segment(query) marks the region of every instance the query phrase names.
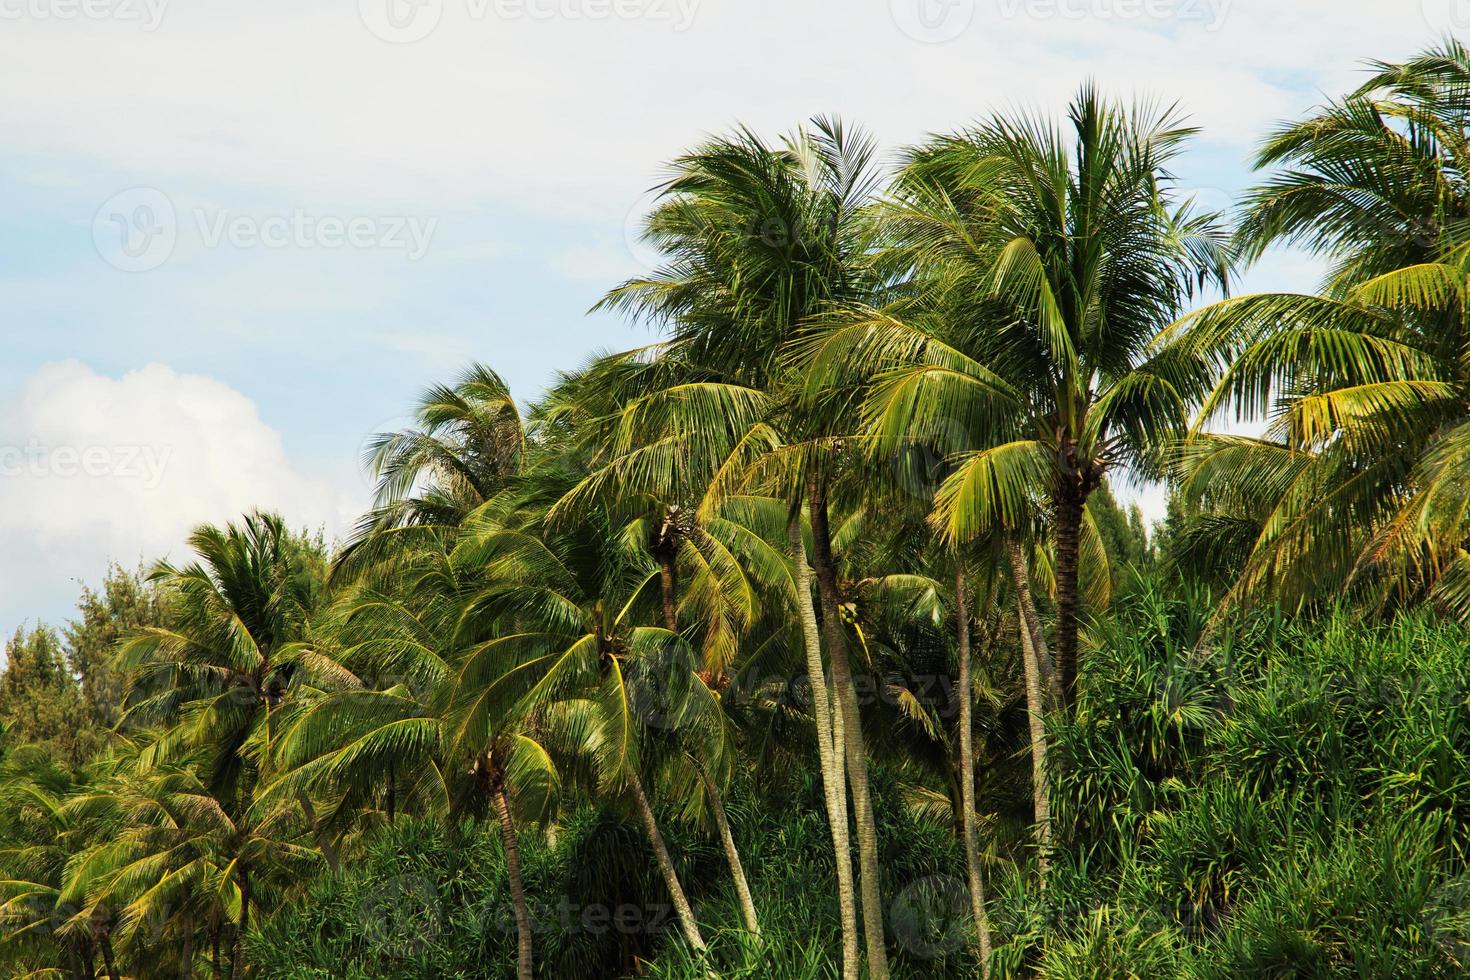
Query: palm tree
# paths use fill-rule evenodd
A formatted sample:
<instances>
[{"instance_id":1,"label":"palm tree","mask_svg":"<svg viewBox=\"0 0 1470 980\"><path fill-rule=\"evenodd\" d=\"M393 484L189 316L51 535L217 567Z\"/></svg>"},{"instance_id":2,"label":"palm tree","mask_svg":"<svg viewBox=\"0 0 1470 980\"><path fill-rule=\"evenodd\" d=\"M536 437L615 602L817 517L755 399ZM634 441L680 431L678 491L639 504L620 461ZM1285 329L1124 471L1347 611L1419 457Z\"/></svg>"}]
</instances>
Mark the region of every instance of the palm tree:
<instances>
[{"instance_id":1,"label":"palm tree","mask_svg":"<svg viewBox=\"0 0 1470 980\"><path fill-rule=\"evenodd\" d=\"M138 629L122 646L118 660L130 672L124 724L163 731L140 755L142 765L160 765L199 754L199 777L240 847L230 868L240 895L239 923L233 957L236 970L243 970L243 943L249 920L251 862L242 849L253 848L253 827L276 823L275 814L250 814L254 793L271 752L272 713L280 710L300 677L338 674L341 668L300 644L320 587L304 559L301 542L292 538L279 516L256 513L224 528L202 525L188 539L202 561L179 568L162 561L151 575L170 595L170 620L165 625ZM333 864L337 858L319 830L309 798L296 800L316 836L318 848Z\"/></svg>"},{"instance_id":2,"label":"palm tree","mask_svg":"<svg viewBox=\"0 0 1470 980\"><path fill-rule=\"evenodd\" d=\"M332 658L352 673L333 688L313 692L278 735L276 751L282 775L261 793L262 799L322 792L339 799L337 810L390 793L396 807L449 816L493 817L500 830L517 930L518 977L528 980L534 973L534 938L520 865L516 820L542 820L554 807L559 778L548 752L510 716L482 717L480 726L461 726L455 706L475 693L458 691L461 667L493 635L481 632L482 622L466 614L486 582L475 564L456 561L452 553L425 549L411 562L397 565L398 596L362 589L349 594L325 628L335 647Z\"/></svg>"},{"instance_id":3,"label":"palm tree","mask_svg":"<svg viewBox=\"0 0 1470 980\"><path fill-rule=\"evenodd\" d=\"M646 235L668 256L664 266L613 291L602 303L669 326L668 349L685 370L684 381L712 382L760 393L771 400L774 428L805 448L787 458L807 461L801 476L783 480L796 530L790 535L795 566L807 566L807 554L797 554L801 503L809 507L812 536L811 564L822 610L820 640L815 613L801 616L806 646L825 643L832 688L824 691L826 670L811 672L824 785L836 858L844 947L844 976L856 977L859 966L843 777L851 787L859 854L862 906L870 975L887 977L877 844L861 719L843 630L829 519L830 484L837 471L841 429L830 414L811 412L791 402L793 375L782 357L799 324L835 301L870 297L876 275L867 268L872 232L864 212L879 179L872 140L831 120L819 119L775 148L748 130L714 140L675 161L673 175L662 188L663 199L648 220Z\"/></svg>"},{"instance_id":4,"label":"palm tree","mask_svg":"<svg viewBox=\"0 0 1470 980\"><path fill-rule=\"evenodd\" d=\"M688 729L715 765L723 766L723 725L716 699L696 673L694 654L682 637L667 628L639 625L651 615L659 569L607 520L586 514L582 520L556 529L489 524L476 527L457 545L456 559L486 570L487 582L466 608L465 616L485 623L490 637L466 652L456 684L454 739L461 741L505 714L527 717L531 725L590 761L598 792L631 800L643 826L686 942L699 954L707 948L659 825L645 783L645 744L647 728Z\"/></svg>"},{"instance_id":5,"label":"palm tree","mask_svg":"<svg viewBox=\"0 0 1470 980\"><path fill-rule=\"evenodd\" d=\"M888 308L859 307L837 315L802 351L818 383L826 384L856 363L875 378L864 409L870 433L885 450L922 444L954 458L953 471L936 493L936 521L949 541L962 542L998 528L1029 528L1037 499L1043 500L1055 552L1056 668L1064 703L1074 700L1080 614L1079 555L1087 530L1087 500L1115 466L1156 473L1160 450L1186 429L1188 409L1208 388L1212 363L1189 349L1167 345L1165 331L1203 281L1229 286L1229 251L1217 220L1177 204L1168 167L1193 131L1180 125L1171 112L1118 106L1087 85L1072 104L1066 129L1041 118L1001 116L913 150L888 214L896 261L914 270L913 281ZM1031 641L1044 662L1046 645L1033 627Z\"/></svg>"},{"instance_id":6,"label":"palm tree","mask_svg":"<svg viewBox=\"0 0 1470 980\"><path fill-rule=\"evenodd\" d=\"M107 921L88 921L79 928L63 929L74 910L61 900L70 855L91 844L90 829L67 808L67 800L81 789L72 773L63 770L46 750L28 746L8 748L0 770L0 877L0 943L21 953L24 962L54 961L59 975L94 977L97 954L113 959Z\"/></svg>"},{"instance_id":7,"label":"palm tree","mask_svg":"<svg viewBox=\"0 0 1470 980\"><path fill-rule=\"evenodd\" d=\"M1224 375L1201 412L1194 435L1175 460L1187 496L1204 509L1194 534L1243 555L1243 571L1226 601L1276 596L1301 604L1354 584L1383 601L1409 602L1428 594L1463 615L1469 610L1470 556L1464 550L1466 403L1470 385L1463 354L1470 342L1466 285L1470 264L1470 186L1462 164L1470 155L1464 124L1470 109L1470 52L1452 40L1401 65L1379 64L1359 91L1272 135L1258 155L1258 165L1279 171L1248 196L1241 221L1243 251L1253 258L1275 243L1301 244L1332 262L1322 295L1270 294L1244 297L1211 306L1180 323L1177 333L1220 363ZM1238 416L1269 421L1262 438L1206 435L1199 429L1231 408Z\"/></svg>"},{"instance_id":8,"label":"palm tree","mask_svg":"<svg viewBox=\"0 0 1470 980\"><path fill-rule=\"evenodd\" d=\"M381 563L390 564L421 546L434 547L437 533L458 527L465 517L503 490L520 471L526 439L521 413L504 380L487 366L473 363L453 384L432 386L420 396L412 427L371 437L363 461L376 480L374 504L333 566L336 579L349 579L371 572Z\"/></svg>"}]
</instances>

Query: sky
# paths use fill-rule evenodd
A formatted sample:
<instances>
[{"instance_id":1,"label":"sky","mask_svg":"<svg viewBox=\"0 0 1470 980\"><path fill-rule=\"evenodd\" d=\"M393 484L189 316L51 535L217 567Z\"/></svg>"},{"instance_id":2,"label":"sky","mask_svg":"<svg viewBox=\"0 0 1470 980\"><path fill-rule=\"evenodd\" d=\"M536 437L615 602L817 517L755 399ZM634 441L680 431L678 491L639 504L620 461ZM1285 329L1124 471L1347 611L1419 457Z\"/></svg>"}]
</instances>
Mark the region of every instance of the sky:
<instances>
[{"instance_id":1,"label":"sky","mask_svg":"<svg viewBox=\"0 0 1470 980\"><path fill-rule=\"evenodd\" d=\"M82 583L97 584L109 564L188 558L183 542L192 525L229 520L254 507L279 509L292 524L342 534L371 495L360 454L371 433L401 427L417 393L478 359L504 375L524 402L595 352L647 343L649 329L586 311L604 291L652 262L634 230L667 161L705 136L745 123L774 138L815 114L835 114L873 130L887 151L1002 110L1057 112L1088 77L1119 96L1173 102L1203 131L1178 168L1180 187L1219 208L1251 182L1250 150L1268 129L1352 88L1369 59L1398 60L1470 25L1470 0L282 0L0 0L0 274L0 630L68 616ZM1275 252L1248 276L1245 289L1311 289L1321 272L1309 257ZM1163 510L1157 488L1129 488L1151 516Z\"/></svg>"}]
</instances>

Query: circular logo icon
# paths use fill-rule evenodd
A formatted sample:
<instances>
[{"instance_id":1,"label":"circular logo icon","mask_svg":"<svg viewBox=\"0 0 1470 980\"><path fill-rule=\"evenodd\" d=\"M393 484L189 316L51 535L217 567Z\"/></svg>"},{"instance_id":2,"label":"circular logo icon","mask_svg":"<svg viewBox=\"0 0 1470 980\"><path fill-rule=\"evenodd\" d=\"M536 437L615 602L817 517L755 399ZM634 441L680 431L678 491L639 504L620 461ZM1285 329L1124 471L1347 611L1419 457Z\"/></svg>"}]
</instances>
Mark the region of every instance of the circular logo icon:
<instances>
[{"instance_id":1,"label":"circular logo icon","mask_svg":"<svg viewBox=\"0 0 1470 980\"><path fill-rule=\"evenodd\" d=\"M1426 933L1457 966L1463 967L1470 964L1470 878L1458 877L1447 882L1433 893L1425 904L1424 910Z\"/></svg>"},{"instance_id":2,"label":"circular logo icon","mask_svg":"<svg viewBox=\"0 0 1470 980\"><path fill-rule=\"evenodd\" d=\"M654 190L642 195L625 214L623 232L625 245L642 273L650 272L660 267L667 259L657 246L646 237L647 221L660 202L660 194Z\"/></svg>"},{"instance_id":3,"label":"circular logo icon","mask_svg":"<svg viewBox=\"0 0 1470 980\"><path fill-rule=\"evenodd\" d=\"M1420 8L1423 20L1432 30L1442 33L1450 30L1470 27L1470 0L1421 0Z\"/></svg>"},{"instance_id":4,"label":"circular logo icon","mask_svg":"<svg viewBox=\"0 0 1470 980\"><path fill-rule=\"evenodd\" d=\"M910 38L925 43L941 43L953 40L965 32L972 22L975 14L975 0L890 0L891 15L896 25Z\"/></svg>"},{"instance_id":5,"label":"circular logo icon","mask_svg":"<svg viewBox=\"0 0 1470 980\"><path fill-rule=\"evenodd\" d=\"M424 875L408 874L392 877L377 883L362 897L359 908L364 934L379 948L401 956L411 955L439 933L441 921L440 897L434 881Z\"/></svg>"},{"instance_id":6,"label":"circular logo icon","mask_svg":"<svg viewBox=\"0 0 1470 980\"><path fill-rule=\"evenodd\" d=\"M443 0L358 0L359 13L362 21L369 31L381 40L396 44L414 43L428 37L438 26L443 14Z\"/></svg>"},{"instance_id":7,"label":"circular logo icon","mask_svg":"<svg viewBox=\"0 0 1470 980\"><path fill-rule=\"evenodd\" d=\"M891 921L895 938L912 955L926 959L940 959L953 954L962 948L971 930L969 895L967 885L955 876L937 875L917 880L906 887L895 900L891 909Z\"/></svg>"},{"instance_id":8,"label":"circular logo icon","mask_svg":"<svg viewBox=\"0 0 1470 980\"><path fill-rule=\"evenodd\" d=\"M175 208L167 195L157 189L144 187L126 190L113 196L99 208L94 217L92 231L94 243L100 256L113 267L126 272L143 272L158 268L170 258L176 245L178 232Z\"/></svg>"}]
</instances>

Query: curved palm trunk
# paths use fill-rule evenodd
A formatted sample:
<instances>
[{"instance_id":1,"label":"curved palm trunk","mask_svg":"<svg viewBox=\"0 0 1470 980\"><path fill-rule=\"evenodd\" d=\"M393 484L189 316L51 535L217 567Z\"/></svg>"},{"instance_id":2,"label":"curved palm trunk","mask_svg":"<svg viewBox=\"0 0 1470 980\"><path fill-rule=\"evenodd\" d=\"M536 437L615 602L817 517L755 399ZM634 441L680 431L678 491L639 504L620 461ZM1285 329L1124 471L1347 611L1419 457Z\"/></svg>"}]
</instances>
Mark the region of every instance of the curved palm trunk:
<instances>
[{"instance_id":1,"label":"curved palm trunk","mask_svg":"<svg viewBox=\"0 0 1470 980\"><path fill-rule=\"evenodd\" d=\"M244 942L248 932L251 895L249 872L242 867L239 872L239 885L241 896L241 910L239 927L235 935L231 966L231 980L244 980Z\"/></svg>"},{"instance_id":2,"label":"curved palm trunk","mask_svg":"<svg viewBox=\"0 0 1470 980\"><path fill-rule=\"evenodd\" d=\"M992 939L986 904L975 822L976 804L972 719L971 646L967 586L963 564L961 560L955 573L959 704L959 746L962 807L962 828L973 917L983 978L989 979Z\"/></svg>"},{"instance_id":3,"label":"curved palm trunk","mask_svg":"<svg viewBox=\"0 0 1470 980\"><path fill-rule=\"evenodd\" d=\"M1049 704L1052 709L1062 706L1062 688L1052 661L1030 586L1029 570L1020 544L1013 538L1007 542L1007 550L1014 588L1017 594L1022 626L1029 634L1039 675L1039 684L1049 697Z\"/></svg>"},{"instance_id":4,"label":"curved palm trunk","mask_svg":"<svg viewBox=\"0 0 1470 980\"><path fill-rule=\"evenodd\" d=\"M1080 492L1065 494L1056 504L1057 668L1062 695L1062 706L1069 708L1075 703L1080 602L1078 579L1078 553L1085 498Z\"/></svg>"},{"instance_id":5,"label":"curved palm trunk","mask_svg":"<svg viewBox=\"0 0 1470 980\"><path fill-rule=\"evenodd\" d=\"M808 480L814 546L813 559L822 604L823 630L828 646L836 692L842 718L845 757L857 832L864 933L870 979L887 980L889 973L886 952L882 902L880 894L876 823L872 804L860 714L841 619L841 606L831 542L825 484L814 473Z\"/></svg>"},{"instance_id":6,"label":"curved palm trunk","mask_svg":"<svg viewBox=\"0 0 1470 980\"><path fill-rule=\"evenodd\" d=\"M685 893L679 880L670 855L643 787L639 775L635 772L629 776L629 788L641 816L661 874L666 883L682 933L691 946L701 953L707 949Z\"/></svg>"},{"instance_id":7,"label":"curved palm trunk","mask_svg":"<svg viewBox=\"0 0 1470 980\"><path fill-rule=\"evenodd\" d=\"M1024 625L1019 629L1023 655L1033 762L1033 800L1038 850L1038 866L1044 888L1049 870L1049 858L1052 842L1048 787L1047 744L1044 723L1045 712L1041 686L1039 679L1040 669L1030 631ZM1024 622L1024 611L1021 615Z\"/></svg>"},{"instance_id":8,"label":"curved palm trunk","mask_svg":"<svg viewBox=\"0 0 1470 980\"><path fill-rule=\"evenodd\" d=\"M760 932L756 908L743 866L727 817L718 787L703 765L696 760L696 768L706 792L732 875L740 904L743 922L747 931L758 937Z\"/></svg>"},{"instance_id":9,"label":"curved palm trunk","mask_svg":"<svg viewBox=\"0 0 1470 980\"><path fill-rule=\"evenodd\" d=\"M517 930L518 954L517 980L533 980L533 942L532 927L523 884L517 840L508 798L502 785L493 792L493 800L499 821Z\"/></svg>"},{"instance_id":10,"label":"curved palm trunk","mask_svg":"<svg viewBox=\"0 0 1470 980\"><path fill-rule=\"evenodd\" d=\"M707 794L741 906L743 920L746 928L752 935L759 935L758 918L742 862L727 819L719 789L700 761L694 758L695 767ZM661 548L659 554L664 619L666 628L672 633L678 633L677 614L677 578L670 548Z\"/></svg>"},{"instance_id":11,"label":"curved palm trunk","mask_svg":"<svg viewBox=\"0 0 1470 980\"><path fill-rule=\"evenodd\" d=\"M788 523L788 537L793 563L797 610L803 638L817 734L819 764L829 824L833 841L843 943L843 980L857 980L859 973L859 951L856 920L857 906L852 869L844 768L841 744L835 737L841 721L834 727L833 705L830 701L820 649L819 629L812 596L811 577L802 536L799 506Z\"/></svg>"}]
</instances>

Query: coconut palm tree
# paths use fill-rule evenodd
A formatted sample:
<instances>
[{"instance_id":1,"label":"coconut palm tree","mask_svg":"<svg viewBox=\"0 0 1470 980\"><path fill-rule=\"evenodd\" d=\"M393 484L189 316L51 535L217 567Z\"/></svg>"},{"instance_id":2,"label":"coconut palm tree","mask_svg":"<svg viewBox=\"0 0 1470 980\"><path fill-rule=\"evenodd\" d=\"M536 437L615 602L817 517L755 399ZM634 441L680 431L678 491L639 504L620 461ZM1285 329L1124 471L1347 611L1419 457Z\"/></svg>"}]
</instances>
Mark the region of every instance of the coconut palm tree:
<instances>
[{"instance_id":1,"label":"coconut palm tree","mask_svg":"<svg viewBox=\"0 0 1470 980\"><path fill-rule=\"evenodd\" d=\"M487 523L469 527L456 548L456 559L485 570L486 584L467 606L464 616L485 623L490 637L466 652L455 688L453 739L463 741L501 715L523 716L551 739L588 760L598 793L634 803L687 943L701 955L707 947L659 825L646 784L648 730L685 731L701 745L707 767L726 767L723 717L714 694L699 677L694 652L676 631L642 624L658 618L655 587L660 575L656 562L606 518L588 514L578 521L554 528Z\"/></svg>"},{"instance_id":2,"label":"coconut palm tree","mask_svg":"<svg viewBox=\"0 0 1470 980\"><path fill-rule=\"evenodd\" d=\"M862 906L870 975L887 977L878 851L861 721L841 618L829 517L830 482L839 470L833 416L797 408L789 397L796 389L783 354L799 323L838 300L871 297L876 274L866 266L871 253L871 228L864 211L880 179L871 140L833 120L820 119L776 147L748 130L713 140L678 159L646 226L646 237L666 254L662 267L611 292L602 304L669 327L668 347L686 372L683 381L712 382L760 393L771 399L775 429L804 449L790 458L807 460L799 477L791 467L784 485L791 506L793 562L813 571L823 616L800 614L807 646L825 645L831 672L830 691L824 689L826 669L811 670L823 780L836 857L844 942L844 976L857 977L858 951L843 779L851 786L859 855ZM798 554L801 504L810 508L811 555ZM810 667L821 668L820 653L813 649Z\"/></svg>"},{"instance_id":3,"label":"coconut palm tree","mask_svg":"<svg viewBox=\"0 0 1470 980\"><path fill-rule=\"evenodd\" d=\"M432 386L421 395L410 427L370 437L364 453L364 464L375 479L375 501L334 564L334 576L340 580L362 576L384 563L390 564L420 547L435 547L438 533L458 526L466 516L505 488L520 470L526 446L523 419L506 382L489 367L473 363L453 384Z\"/></svg>"},{"instance_id":4,"label":"coconut palm tree","mask_svg":"<svg viewBox=\"0 0 1470 980\"><path fill-rule=\"evenodd\" d=\"M1258 166L1277 170L1244 203L1240 232L1245 254L1254 258L1276 243L1300 244L1330 261L1330 275L1320 295L1274 294L1243 297L1213 305L1182 321L1176 332L1221 364L1222 378L1198 418L1195 434L1174 460L1187 496L1205 511L1194 527L1217 550L1241 553L1243 571L1226 601L1251 601L1270 595L1301 604L1353 585L1380 601L1409 602L1429 594L1464 616L1470 572L1464 541L1467 403L1470 381L1463 359L1470 342L1466 284L1470 264L1470 190L1463 164L1470 157L1465 122L1470 113L1470 52L1453 40L1401 64L1378 64L1359 91L1272 135L1257 157ZM1228 412L1268 422L1261 438L1205 435L1204 425Z\"/></svg>"},{"instance_id":5,"label":"coconut palm tree","mask_svg":"<svg viewBox=\"0 0 1470 980\"><path fill-rule=\"evenodd\" d=\"M1073 100L1066 126L1028 115L1000 116L912 150L887 216L896 262L915 270L910 284L888 308L857 308L838 315L839 329L822 329L802 353L830 388L833 374L858 363L876 377L865 407L869 431L889 448L923 444L957 460L936 496L936 520L948 539L959 543L998 527L1025 529L1043 500L1055 555L1056 669L1064 702L1074 700L1080 609L1079 564L1089 497L1115 467L1156 473L1159 450L1185 431L1189 411L1211 382L1209 359L1164 344L1166 330L1204 281L1229 286L1227 237L1215 218L1180 203L1168 168L1193 131L1181 125L1173 112L1113 103L1089 85ZM1033 647L1044 657L1040 636L1032 629Z\"/></svg>"}]
</instances>

